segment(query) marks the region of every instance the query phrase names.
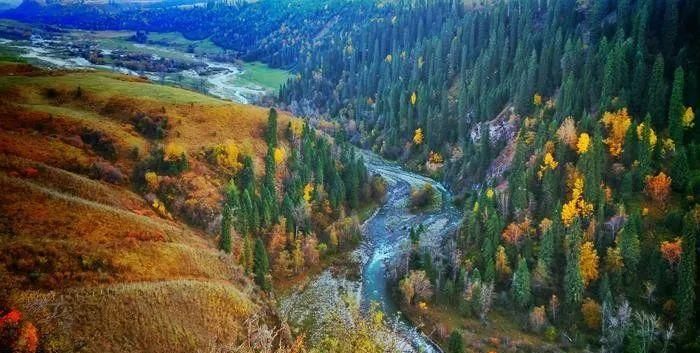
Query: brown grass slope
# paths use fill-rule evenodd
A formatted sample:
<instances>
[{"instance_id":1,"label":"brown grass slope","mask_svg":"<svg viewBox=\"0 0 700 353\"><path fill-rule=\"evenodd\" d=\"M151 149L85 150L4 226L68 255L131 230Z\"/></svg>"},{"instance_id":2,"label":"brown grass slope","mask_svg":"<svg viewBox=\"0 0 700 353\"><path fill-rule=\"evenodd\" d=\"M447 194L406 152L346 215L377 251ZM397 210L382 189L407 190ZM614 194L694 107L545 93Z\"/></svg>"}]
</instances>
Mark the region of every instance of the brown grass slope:
<instances>
[{"instance_id":1,"label":"brown grass slope","mask_svg":"<svg viewBox=\"0 0 700 353\"><path fill-rule=\"evenodd\" d=\"M132 189L130 177L135 165L158 145L175 142L185 147L191 168L177 179L177 185L189 185L189 202L209 205L216 211L221 199L221 189L231 175L206 161L203 151L226 141L234 141L244 153L252 154L261 167L265 146L262 137L267 115L266 109L229 103L188 91L151 84L139 79L102 72L47 72L23 65L0 64L0 301L18 309L38 327L40 350L48 352L183 352L214 351L219 347L236 346L246 339L249 318L262 315L269 324L277 324L270 304L230 258L217 250L215 236L152 208L150 203ZM129 119L138 113L167 115L169 124L167 137L157 142L138 133ZM106 158L79 137L86 129L99 132L114 143L116 157ZM108 183L95 172L96 166L108 164L123 174L124 180ZM285 126L288 116L281 116L280 126Z\"/></svg>"}]
</instances>

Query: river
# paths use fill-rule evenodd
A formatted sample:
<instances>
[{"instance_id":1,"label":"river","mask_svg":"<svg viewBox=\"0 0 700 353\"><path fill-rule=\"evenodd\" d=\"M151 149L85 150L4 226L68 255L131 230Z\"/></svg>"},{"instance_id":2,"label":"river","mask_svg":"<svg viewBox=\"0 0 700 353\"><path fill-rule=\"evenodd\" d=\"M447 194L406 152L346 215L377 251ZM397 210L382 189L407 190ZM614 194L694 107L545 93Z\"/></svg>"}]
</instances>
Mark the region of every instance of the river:
<instances>
[{"instance_id":1,"label":"river","mask_svg":"<svg viewBox=\"0 0 700 353\"><path fill-rule=\"evenodd\" d=\"M82 57L77 55L75 49L76 41L71 37L55 35L47 39L36 35L29 40L17 41L4 38L0 38L0 46L7 46L21 51L19 56L37 65L47 68L74 69L95 69L113 71L134 76L144 76L154 82L164 81L173 84L181 84L176 80L183 78L191 82L202 82L198 86L208 94L224 99L245 104L254 103L267 94L271 94L270 90L245 80L241 80L244 70L241 64L228 63L211 60L207 58L165 47L134 43L130 44L134 51L142 53L165 53L184 61L193 62L198 64L205 69L197 71L190 69L164 75L160 73L147 71L137 72L125 67L99 64L95 64ZM99 41L86 40L94 50L106 55L111 55L113 50L101 46ZM152 54L154 60L159 59L158 55Z\"/></svg>"},{"instance_id":2,"label":"river","mask_svg":"<svg viewBox=\"0 0 700 353\"><path fill-rule=\"evenodd\" d=\"M392 263L404 260L405 249L410 245L409 228L423 224L425 231L421 236L420 246L424 248L439 248L444 238L451 235L459 226L462 214L451 204L451 195L441 184L431 179L405 170L396 164L385 160L372 153L361 151L370 174L378 173L388 182L387 199L362 226L363 240L355 255L361 274L361 280L352 280L326 271L302 289L281 300L281 311L292 322L307 324L311 317L318 322L312 327L322 331L326 321L337 317L344 296L355 297L363 310L367 310L373 302L380 306L395 337L386 338L394 340L398 349L403 352L441 352L443 351L422 333L431 333L432 327L417 328L400 312L399 307L391 293L391 279ZM411 187L419 187L426 183L431 184L441 195L444 202L433 211L412 213L408 208ZM325 314L334 311L334 316Z\"/></svg>"}]
</instances>

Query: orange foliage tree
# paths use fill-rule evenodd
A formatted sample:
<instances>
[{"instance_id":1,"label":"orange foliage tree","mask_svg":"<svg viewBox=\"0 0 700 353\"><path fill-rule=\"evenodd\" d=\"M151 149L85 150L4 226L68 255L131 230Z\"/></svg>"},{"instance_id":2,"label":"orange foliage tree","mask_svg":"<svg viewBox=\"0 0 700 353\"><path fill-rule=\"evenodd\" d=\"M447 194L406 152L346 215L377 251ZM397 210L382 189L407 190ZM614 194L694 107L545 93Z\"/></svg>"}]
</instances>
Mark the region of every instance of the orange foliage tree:
<instances>
[{"instance_id":1,"label":"orange foliage tree","mask_svg":"<svg viewBox=\"0 0 700 353\"><path fill-rule=\"evenodd\" d=\"M602 320L602 313L601 306L594 300L590 298L586 298L583 302L581 309L584 321L587 327L592 330L596 330L600 329Z\"/></svg>"},{"instance_id":2,"label":"orange foliage tree","mask_svg":"<svg viewBox=\"0 0 700 353\"><path fill-rule=\"evenodd\" d=\"M8 352L19 353L35 353L38 347L39 337L37 329L31 322L24 320L21 312L15 309L10 310L3 315L0 307L0 351L4 352L6 347Z\"/></svg>"},{"instance_id":3,"label":"orange foliage tree","mask_svg":"<svg viewBox=\"0 0 700 353\"><path fill-rule=\"evenodd\" d=\"M672 266L679 262L683 252L682 245L682 239L677 238L673 241L663 241L660 245L660 251L664 259Z\"/></svg>"},{"instance_id":4,"label":"orange foliage tree","mask_svg":"<svg viewBox=\"0 0 700 353\"><path fill-rule=\"evenodd\" d=\"M649 196L656 202L663 204L669 196L671 183L671 178L661 171L658 175L654 176L647 176L646 181L646 191Z\"/></svg>"},{"instance_id":5,"label":"orange foliage tree","mask_svg":"<svg viewBox=\"0 0 700 353\"><path fill-rule=\"evenodd\" d=\"M513 222L506 227L502 233L502 237L507 243L512 244L517 244L521 240L523 236L523 232L519 225Z\"/></svg>"}]
</instances>

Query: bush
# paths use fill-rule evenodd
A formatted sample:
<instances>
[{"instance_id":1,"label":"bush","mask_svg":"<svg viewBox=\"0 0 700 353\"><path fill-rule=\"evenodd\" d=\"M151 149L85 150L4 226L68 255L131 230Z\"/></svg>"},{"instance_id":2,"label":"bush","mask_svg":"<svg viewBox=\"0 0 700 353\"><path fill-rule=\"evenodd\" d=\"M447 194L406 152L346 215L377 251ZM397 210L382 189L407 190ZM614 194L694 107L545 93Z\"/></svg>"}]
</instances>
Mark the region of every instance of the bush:
<instances>
[{"instance_id":1,"label":"bush","mask_svg":"<svg viewBox=\"0 0 700 353\"><path fill-rule=\"evenodd\" d=\"M147 138L156 139L160 139L164 138L167 134L168 121L167 117L151 117L147 116L143 113L139 112L135 116L131 118L131 122L137 131Z\"/></svg>"},{"instance_id":2,"label":"bush","mask_svg":"<svg viewBox=\"0 0 700 353\"><path fill-rule=\"evenodd\" d=\"M125 178L122 172L118 168L111 164L107 162L96 162L92 165L91 172L93 178L103 180L113 184L120 184L124 182Z\"/></svg>"},{"instance_id":3,"label":"bush","mask_svg":"<svg viewBox=\"0 0 700 353\"><path fill-rule=\"evenodd\" d=\"M113 161L117 158L117 151L113 140L105 135L100 131L89 129L85 129L80 135L82 142L91 146L91 147L97 154L106 159Z\"/></svg>"},{"instance_id":4,"label":"bush","mask_svg":"<svg viewBox=\"0 0 700 353\"><path fill-rule=\"evenodd\" d=\"M426 183L420 188L411 190L410 201L412 211L426 208L432 205L436 196L435 191L432 185Z\"/></svg>"},{"instance_id":5,"label":"bush","mask_svg":"<svg viewBox=\"0 0 700 353\"><path fill-rule=\"evenodd\" d=\"M556 328L553 326L549 326L545 329L544 334L544 336L547 341L551 342L555 342L557 338L557 333L558 335Z\"/></svg>"},{"instance_id":6,"label":"bush","mask_svg":"<svg viewBox=\"0 0 700 353\"><path fill-rule=\"evenodd\" d=\"M386 196L388 186L386 181L378 174L374 174L371 179L370 183L371 187L371 196L372 200L378 203L382 203Z\"/></svg>"}]
</instances>

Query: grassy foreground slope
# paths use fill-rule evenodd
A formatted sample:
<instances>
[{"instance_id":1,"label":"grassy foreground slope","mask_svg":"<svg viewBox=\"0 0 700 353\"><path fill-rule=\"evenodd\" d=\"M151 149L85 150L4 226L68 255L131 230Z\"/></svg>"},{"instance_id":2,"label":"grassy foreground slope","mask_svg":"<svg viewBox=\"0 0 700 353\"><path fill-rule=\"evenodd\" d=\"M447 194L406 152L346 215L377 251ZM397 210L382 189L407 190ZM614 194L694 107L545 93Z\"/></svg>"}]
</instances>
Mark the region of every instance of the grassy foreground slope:
<instances>
[{"instance_id":1,"label":"grassy foreground slope","mask_svg":"<svg viewBox=\"0 0 700 353\"><path fill-rule=\"evenodd\" d=\"M190 92L111 73L43 71L24 64L2 63L0 73L0 305L19 310L38 330L39 350L49 352L196 352L250 345L251 329L279 325L269 303L231 259L217 250L215 237L207 229L216 229L222 190L230 173L206 161L205 151L224 143L234 143L260 163L266 147L262 137L267 112L261 108L233 104ZM168 143L184 149L190 167L180 175L158 176L175 190L173 199L160 201L169 207L156 207L158 198L145 191L146 198L134 190L134 168ZM155 138L144 132L142 116L162 122L163 136Z\"/></svg>"}]
</instances>

